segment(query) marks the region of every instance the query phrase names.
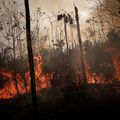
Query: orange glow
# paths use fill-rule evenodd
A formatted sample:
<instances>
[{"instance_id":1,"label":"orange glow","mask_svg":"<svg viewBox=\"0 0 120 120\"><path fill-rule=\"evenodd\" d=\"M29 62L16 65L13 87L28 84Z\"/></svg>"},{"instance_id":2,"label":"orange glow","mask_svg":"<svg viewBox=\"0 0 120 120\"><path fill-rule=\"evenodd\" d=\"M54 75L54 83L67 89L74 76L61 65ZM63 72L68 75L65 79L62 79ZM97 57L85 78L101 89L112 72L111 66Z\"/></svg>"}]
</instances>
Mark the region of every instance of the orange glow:
<instances>
[{"instance_id":1,"label":"orange glow","mask_svg":"<svg viewBox=\"0 0 120 120\"><path fill-rule=\"evenodd\" d=\"M35 56L34 59L35 67L35 71L36 87L37 95L40 95L40 91L45 88L50 88L51 86L50 82L53 80L53 73L48 73L44 74L42 70L43 70L43 65L41 56ZM14 78L14 74L12 73L15 71L5 70L4 68L0 68L0 76L1 74L3 80L7 80L6 81L1 89L0 87L0 99L7 99L11 98L16 97L18 93L16 89ZM16 77L18 84L18 89L20 94L25 94L26 92L30 92L31 85L30 84L30 75L29 71L25 73L25 80L22 78L20 74L18 73L17 73ZM86 60L85 62L86 72L87 79L89 84L104 84L102 83L108 84L108 83L102 75L98 75L94 73L91 72L90 69L89 65ZM113 60L113 64L115 69L115 74L113 76L118 80L120 80L120 52L116 52L118 53L114 54L112 60ZM78 72L80 71L76 71L76 81L75 81L78 86L81 81L81 73ZM27 88L25 88L25 82L26 80L26 87ZM111 79L109 83L111 83L112 80Z\"/></svg>"},{"instance_id":2,"label":"orange glow","mask_svg":"<svg viewBox=\"0 0 120 120\"><path fill-rule=\"evenodd\" d=\"M0 73L3 77L3 79L7 79L7 81L4 85L3 88L0 89L0 99L7 99L12 98L17 96L17 92L14 79L12 78L14 78L13 73L12 71L8 71L2 68L0 68ZM50 81L48 80L52 79L52 74L46 73L48 74L42 74L42 63L41 56L36 56L35 58L34 56L35 66L35 74L36 82L35 80L36 84L37 93L38 95L40 94L40 90L44 88L49 88L50 86ZM18 84L19 93L21 94L25 94L26 92L25 86L24 83L25 79L24 81L19 73L17 73L16 77ZM27 91L30 92L30 73L28 72L25 73L25 77L27 84Z\"/></svg>"},{"instance_id":3,"label":"orange glow","mask_svg":"<svg viewBox=\"0 0 120 120\"><path fill-rule=\"evenodd\" d=\"M115 70L115 74L114 77L118 80L120 81L120 51L118 50L114 50L117 52L113 53L112 58Z\"/></svg>"}]
</instances>

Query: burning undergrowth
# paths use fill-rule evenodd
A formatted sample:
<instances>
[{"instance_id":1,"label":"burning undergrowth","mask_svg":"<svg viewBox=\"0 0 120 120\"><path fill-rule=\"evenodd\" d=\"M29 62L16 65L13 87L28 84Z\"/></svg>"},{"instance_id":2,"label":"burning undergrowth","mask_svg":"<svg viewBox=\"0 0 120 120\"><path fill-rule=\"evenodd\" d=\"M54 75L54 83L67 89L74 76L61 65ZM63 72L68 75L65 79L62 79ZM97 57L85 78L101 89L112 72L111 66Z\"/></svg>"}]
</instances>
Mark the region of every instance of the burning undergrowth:
<instances>
[{"instance_id":1,"label":"burning undergrowth","mask_svg":"<svg viewBox=\"0 0 120 120\"><path fill-rule=\"evenodd\" d=\"M69 55L68 53L59 51L54 49L48 50L50 51L46 50L45 49L44 54L42 52L40 57L40 55L35 55L34 59L35 67L35 71L36 85L37 93L40 97L41 96L42 90L46 89L50 90L52 88L56 88L60 90L65 87L70 86L73 84L78 88L80 88L82 83L81 67L80 56L79 48L74 48L73 50L69 50ZM119 49L115 49L115 47L110 45L110 42L101 43L97 43L93 45L88 41L87 41L83 44L84 52L84 59L86 71L87 80L88 84L112 84L116 82L119 82L120 78L120 58ZM30 77L29 70L27 70L28 66L28 65L23 62L20 63L25 65L24 66L20 65L22 66L22 70L20 70L20 66L18 65L16 76L15 76L14 71L12 68L12 70L5 68L1 67L0 70L0 80L1 84L0 89L0 99L7 99L12 98L18 95L18 93L21 94L29 93L30 91ZM15 77L16 77L17 82L15 81Z\"/></svg>"},{"instance_id":2,"label":"burning undergrowth","mask_svg":"<svg viewBox=\"0 0 120 120\"><path fill-rule=\"evenodd\" d=\"M5 99L12 98L19 94L25 94L26 92L30 92L30 75L29 71L24 73L24 80L21 74L20 73L16 73L16 76L14 76L14 71L6 70L4 68L0 68L1 81L5 81L4 82L4 83L2 82L0 92L0 97L1 99ZM41 56L36 56L34 57L35 63L35 72L36 84L36 88L39 95L39 90L43 89L44 88L48 88L50 87L49 80L52 79L52 72L50 75L49 73L43 74L42 71L42 65ZM16 85L14 78L15 80L15 78L13 77L16 77L18 90L17 92Z\"/></svg>"}]
</instances>

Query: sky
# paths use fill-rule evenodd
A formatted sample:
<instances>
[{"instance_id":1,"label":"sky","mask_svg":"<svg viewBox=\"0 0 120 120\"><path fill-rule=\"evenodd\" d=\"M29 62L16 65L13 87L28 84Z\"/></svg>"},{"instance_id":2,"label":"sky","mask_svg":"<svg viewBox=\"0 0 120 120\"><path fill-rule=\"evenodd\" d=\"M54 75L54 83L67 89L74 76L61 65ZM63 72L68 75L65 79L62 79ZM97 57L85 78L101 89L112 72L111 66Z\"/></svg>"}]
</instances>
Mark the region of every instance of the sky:
<instances>
[{"instance_id":1,"label":"sky","mask_svg":"<svg viewBox=\"0 0 120 120\"><path fill-rule=\"evenodd\" d=\"M55 12L59 10L59 9L63 9L67 11L73 11L74 9L74 4L72 3L75 3L77 7L78 7L80 11L85 11L87 14L88 9L92 6L94 6L94 4L95 3L91 2L88 4L87 0L30 0L30 8L33 10L38 7L42 7L40 8L48 13L50 13L54 11Z\"/></svg>"},{"instance_id":2,"label":"sky","mask_svg":"<svg viewBox=\"0 0 120 120\"><path fill-rule=\"evenodd\" d=\"M86 20L86 19L90 17L89 10L88 10L89 8L94 6L94 2L89 2L91 3L86 2L89 0L29 0L30 5L30 9L33 10L34 10L38 7L40 7L42 11L44 11L48 13L46 14L50 14L54 11L55 13L61 9L63 9L68 12L74 11L74 2L75 4L78 8L80 13L81 21L83 24ZM93 1L95 0L90 0Z\"/></svg>"},{"instance_id":3,"label":"sky","mask_svg":"<svg viewBox=\"0 0 120 120\"><path fill-rule=\"evenodd\" d=\"M61 9L63 9L68 12L74 11L74 2L75 4L78 8L80 14L78 15L80 15L81 25L82 30L80 31L85 31L82 29L85 29L85 23L86 19L90 17L89 12L89 8L94 6L94 0L91 0L90 4L88 1L89 0L29 0L30 8L30 10L34 10L38 7L40 7L43 12L44 10L47 14L51 15L54 10L55 13Z\"/></svg>"},{"instance_id":4,"label":"sky","mask_svg":"<svg viewBox=\"0 0 120 120\"><path fill-rule=\"evenodd\" d=\"M73 0L30 0L30 5L33 10L35 7L41 7L47 11L50 11L48 12L55 10L63 9L68 10L72 10L73 8ZM85 0L74 0L75 4L80 7L85 8L86 7L85 2Z\"/></svg>"}]
</instances>

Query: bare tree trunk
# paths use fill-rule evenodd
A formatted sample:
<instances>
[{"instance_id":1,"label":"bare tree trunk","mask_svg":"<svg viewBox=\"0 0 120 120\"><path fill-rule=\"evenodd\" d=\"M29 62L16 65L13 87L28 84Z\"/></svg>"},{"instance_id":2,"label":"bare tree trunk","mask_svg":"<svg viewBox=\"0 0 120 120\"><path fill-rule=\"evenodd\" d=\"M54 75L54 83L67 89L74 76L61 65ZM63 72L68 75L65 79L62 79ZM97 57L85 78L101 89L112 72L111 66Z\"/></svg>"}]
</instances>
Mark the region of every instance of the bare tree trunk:
<instances>
[{"instance_id":1,"label":"bare tree trunk","mask_svg":"<svg viewBox=\"0 0 120 120\"><path fill-rule=\"evenodd\" d=\"M29 64L30 70L31 84L31 89L32 99L33 109L34 117L37 117L38 115L38 107L36 93L35 78L34 64L33 57L33 53L31 39L30 24L30 16L29 5L29 1L28 0L24 0L25 5L26 19L26 30L27 44L28 54Z\"/></svg>"},{"instance_id":2,"label":"bare tree trunk","mask_svg":"<svg viewBox=\"0 0 120 120\"><path fill-rule=\"evenodd\" d=\"M67 29L66 18L64 14L64 27L65 33L66 45L67 53L69 53L68 41L67 36Z\"/></svg>"},{"instance_id":3,"label":"bare tree trunk","mask_svg":"<svg viewBox=\"0 0 120 120\"><path fill-rule=\"evenodd\" d=\"M72 48L73 49L75 45L74 44L73 32L73 28L71 24L70 26L71 32L71 36Z\"/></svg>"},{"instance_id":4,"label":"bare tree trunk","mask_svg":"<svg viewBox=\"0 0 120 120\"><path fill-rule=\"evenodd\" d=\"M53 49L54 47L54 40L53 27L53 22L50 22L51 26L51 30L52 40L51 40L53 43Z\"/></svg>"},{"instance_id":5,"label":"bare tree trunk","mask_svg":"<svg viewBox=\"0 0 120 120\"><path fill-rule=\"evenodd\" d=\"M115 15L111 15L112 19L112 25L114 29L115 27L114 16Z\"/></svg>"},{"instance_id":6,"label":"bare tree trunk","mask_svg":"<svg viewBox=\"0 0 120 120\"><path fill-rule=\"evenodd\" d=\"M22 47L21 34L19 28L17 28L17 32L18 36L17 41L18 45L17 43L19 50L20 59L23 60L23 51ZM22 67L21 74L24 81L24 86L25 88L27 93L28 93L27 86L27 81L25 77L25 69L24 71ZM19 25L19 27L20 27L20 26Z\"/></svg>"},{"instance_id":7,"label":"bare tree trunk","mask_svg":"<svg viewBox=\"0 0 120 120\"><path fill-rule=\"evenodd\" d=\"M101 31L104 39L103 43L105 40L105 35L103 25L102 19L100 14L100 10L101 8L97 6L97 12L99 19L99 20L101 27Z\"/></svg>"},{"instance_id":8,"label":"bare tree trunk","mask_svg":"<svg viewBox=\"0 0 120 120\"><path fill-rule=\"evenodd\" d=\"M51 42L49 36L49 29L47 29L47 39L49 43L49 48L51 48Z\"/></svg>"},{"instance_id":9,"label":"bare tree trunk","mask_svg":"<svg viewBox=\"0 0 120 120\"><path fill-rule=\"evenodd\" d=\"M81 62L82 72L82 76L83 82L82 80L84 86L85 85L87 84L87 79L86 74L84 61L83 56L82 44L81 40L80 29L79 18L78 14L78 10L76 6L75 7L75 16L76 14L75 18L76 16L77 30L78 38L80 50L80 56Z\"/></svg>"},{"instance_id":10,"label":"bare tree trunk","mask_svg":"<svg viewBox=\"0 0 120 120\"><path fill-rule=\"evenodd\" d=\"M14 79L15 85L17 92L18 95L20 95L19 89L18 86L18 82L16 76L17 75L16 70L16 44L15 46L16 42L15 37L16 33L16 29L14 28L12 28L13 40L13 62L14 66L13 64L14 70Z\"/></svg>"}]
</instances>

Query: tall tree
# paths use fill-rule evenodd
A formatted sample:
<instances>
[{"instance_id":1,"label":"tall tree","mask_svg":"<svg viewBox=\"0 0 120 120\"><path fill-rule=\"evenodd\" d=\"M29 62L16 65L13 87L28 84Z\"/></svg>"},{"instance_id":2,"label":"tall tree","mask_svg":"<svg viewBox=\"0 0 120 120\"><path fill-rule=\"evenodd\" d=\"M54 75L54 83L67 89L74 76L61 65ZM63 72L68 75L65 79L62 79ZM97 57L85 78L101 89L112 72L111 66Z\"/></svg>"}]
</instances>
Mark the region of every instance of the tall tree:
<instances>
[{"instance_id":1,"label":"tall tree","mask_svg":"<svg viewBox=\"0 0 120 120\"><path fill-rule=\"evenodd\" d=\"M19 47L18 46L17 41L18 43L18 37L20 40L23 32L22 26L23 27L21 24L22 24L21 17L21 15L19 13L23 12L22 11L20 8L21 5L20 2L16 2L16 0L8 1L10 2L3 0L1 0L0 3L0 19L1 17L0 22L1 29L0 33L2 40L7 48L5 51L5 54L9 51L11 54L9 58L12 59L12 67L14 71L13 74L15 87L16 87L17 92L18 96L20 93L18 85L17 74L17 64L16 66L18 54L17 53ZM5 64L6 59L4 57L4 62ZM5 57L7 55L3 56ZM7 65L6 66L7 68Z\"/></svg>"},{"instance_id":2,"label":"tall tree","mask_svg":"<svg viewBox=\"0 0 120 120\"><path fill-rule=\"evenodd\" d=\"M31 40L31 33L30 20L30 16L29 5L29 1L28 0L24 0L25 7L26 19L26 30L27 44L28 55L29 63L30 70L31 84L31 90L32 98L33 110L34 116L35 118L38 114L38 107L36 93L35 78L34 64L33 57L32 43Z\"/></svg>"},{"instance_id":3,"label":"tall tree","mask_svg":"<svg viewBox=\"0 0 120 120\"><path fill-rule=\"evenodd\" d=\"M78 9L74 4L75 14L77 26L77 32L79 44L80 50L80 57L81 61L82 73L83 85L86 85L87 83L87 79L86 74L84 61L83 57L83 53L82 44L80 32L80 26L78 13Z\"/></svg>"},{"instance_id":4,"label":"tall tree","mask_svg":"<svg viewBox=\"0 0 120 120\"><path fill-rule=\"evenodd\" d=\"M57 20L59 21L63 19L64 19L64 29L65 33L66 47L67 53L69 53L69 47L68 42L67 29L67 23L71 21L69 21L69 15L68 17L69 13L68 15L64 14L61 14L57 16Z\"/></svg>"}]
</instances>

